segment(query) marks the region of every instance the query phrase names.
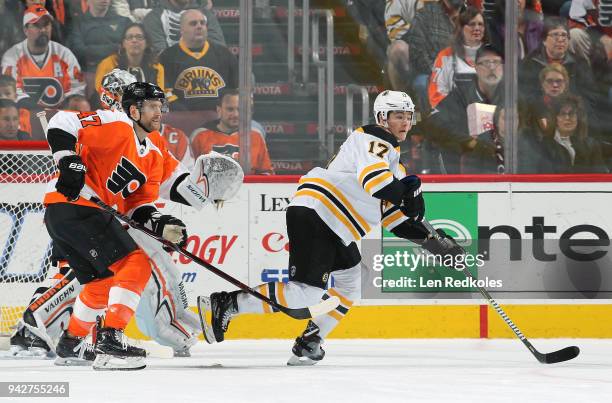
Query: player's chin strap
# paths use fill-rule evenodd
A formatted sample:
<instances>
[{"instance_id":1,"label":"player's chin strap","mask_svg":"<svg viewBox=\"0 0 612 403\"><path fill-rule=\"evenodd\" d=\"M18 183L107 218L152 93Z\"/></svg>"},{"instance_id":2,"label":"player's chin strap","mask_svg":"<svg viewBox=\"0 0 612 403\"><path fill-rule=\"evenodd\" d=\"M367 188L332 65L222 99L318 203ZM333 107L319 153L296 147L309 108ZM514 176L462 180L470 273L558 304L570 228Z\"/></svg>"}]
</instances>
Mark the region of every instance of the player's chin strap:
<instances>
[{"instance_id":1,"label":"player's chin strap","mask_svg":"<svg viewBox=\"0 0 612 403\"><path fill-rule=\"evenodd\" d=\"M244 173L240 165L233 158L212 151L211 153L199 156L196 160L194 167L189 175L184 178L176 187L177 192L193 207L199 210L210 202L220 202L228 200L232 198L236 195L240 188L244 178Z\"/></svg>"},{"instance_id":2,"label":"player's chin strap","mask_svg":"<svg viewBox=\"0 0 612 403\"><path fill-rule=\"evenodd\" d=\"M202 259L196 255L177 245L168 241L163 238L134 220L119 212L110 206L93 196L81 191L81 196L93 202L102 209L133 228L138 230L157 240L170 250L174 251L192 260L199 265L234 285L243 291L257 298L291 317L295 319L308 319L328 313L340 305L339 297L334 296L308 307L298 308L290 308L280 304L245 284L239 280Z\"/></svg>"}]
</instances>

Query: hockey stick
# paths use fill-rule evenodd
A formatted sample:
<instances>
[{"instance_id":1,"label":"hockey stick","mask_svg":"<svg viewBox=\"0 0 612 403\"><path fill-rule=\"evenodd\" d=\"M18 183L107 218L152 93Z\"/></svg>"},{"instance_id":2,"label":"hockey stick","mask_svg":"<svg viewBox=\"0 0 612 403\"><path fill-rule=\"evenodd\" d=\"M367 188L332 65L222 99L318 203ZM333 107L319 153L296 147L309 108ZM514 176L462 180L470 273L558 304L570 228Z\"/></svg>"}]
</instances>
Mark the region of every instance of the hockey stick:
<instances>
[{"instance_id":1,"label":"hockey stick","mask_svg":"<svg viewBox=\"0 0 612 403\"><path fill-rule=\"evenodd\" d=\"M95 197L81 193L81 196L95 203L101 208L132 227L146 234L161 243L166 247L177 252L182 255L191 259L198 264L244 291L263 301L289 316L295 319L309 319L329 312L337 307L341 303L335 295L314 305L303 308L290 308L279 304L228 274L181 247L164 239L139 223L124 215L102 201Z\"/></svg>"},{"instance_id":2,"label":"hockey stick","mask_svg":"<svg viewBox=\"0 0 612 403\"><path fill-rule=\"evenodd\" d=\"M46 111L43 110L43 111L38 112L36 115L38 118L40 122L42 128L45 134L46 135L48 124L48 122L46 116Z\"/></svg>"},{"instance_id":3,"label":"hockey stick","mask_svg":"<svg viewBox=\"0 0 612 403\"><path fill-rule=\"evenodd\" d=\"M580 349L576 346L571 346L549 353L540 353L529 341L507 315L501 307L484 287L476 285L476 287L486 300L490 306L492 306L519 339L524 344L540 363L549 364L571 360L579 355ZM424 220L422 222L423 225L435 239L441 242L450 242L442 238L428 221ZM473 275L466 269L462 271L466 277L472 280L475 280Z\"/></svg>"}]
</instances>

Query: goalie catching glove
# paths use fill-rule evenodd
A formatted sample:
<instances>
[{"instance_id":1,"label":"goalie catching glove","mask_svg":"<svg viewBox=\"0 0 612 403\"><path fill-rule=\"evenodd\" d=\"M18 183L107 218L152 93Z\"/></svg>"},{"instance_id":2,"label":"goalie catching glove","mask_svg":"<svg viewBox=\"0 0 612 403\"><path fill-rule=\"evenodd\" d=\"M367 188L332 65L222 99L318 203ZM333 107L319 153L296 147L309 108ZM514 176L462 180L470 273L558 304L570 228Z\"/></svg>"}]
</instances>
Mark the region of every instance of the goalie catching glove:
<instances>
[{"instance_id":1,"label":"goalie catching glove","mask_svg":"<svg viewBox=\"0 0 612 403\"><path fill-rule=\"evenodd\" d=\"M146 205L138 208L134 211L132 217L133 219L159 236L166 240L182 247L186 244L187 236L186 226L181 220L170 215L162 215L155 207Z\"/></svg>"},{"instance_id":2,"label":"goalie catching glove","mask_svg":"<svg viewBox=\"0 0 612 403\"><path fill-rule=\"evenodd\" d=\"M190 205L199 210L209 202L217 202L229 200L236 195L244 179L244 174L240 165L232 158L215 152L211 152L207 154L199 156L192 171L177 187L177 191L185 200Z\"/></svg>"},{"instance_id":3,"label":"goalie catching glove","mask_svg":"<svg viewBox=\"0 0 612 403\"><path fill-rule=\"evenodd\" d=\"M85 177L87 169L79 155L67 155L59 160L58 165L59 177L55 186L58 192L65 196L70 201L76 201L79 197L80 192L85 184Z\"/></svg>"}]
</instances>

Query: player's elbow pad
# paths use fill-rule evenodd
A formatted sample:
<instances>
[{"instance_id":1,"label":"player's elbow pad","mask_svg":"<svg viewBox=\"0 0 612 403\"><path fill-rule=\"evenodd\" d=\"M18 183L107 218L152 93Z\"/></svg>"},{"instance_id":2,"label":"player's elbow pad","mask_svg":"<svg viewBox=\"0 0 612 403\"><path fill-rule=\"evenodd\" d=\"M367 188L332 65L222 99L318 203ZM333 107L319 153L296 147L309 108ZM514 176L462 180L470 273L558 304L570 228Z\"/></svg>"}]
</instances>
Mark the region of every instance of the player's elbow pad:
<instances>
[{"instance_id":1,"label":"player's elbow pad","mask_svg":"<svg viewBox=\"0 0 612 403\"><path fill-rule=\"evenodd\" d=\"M52 151L55 162L58 163L60 159L68 155L75 154L76 138L71 134L63 130L56 128L50 128L47 133L47 140Z\"/></svg>"}]
</instances>

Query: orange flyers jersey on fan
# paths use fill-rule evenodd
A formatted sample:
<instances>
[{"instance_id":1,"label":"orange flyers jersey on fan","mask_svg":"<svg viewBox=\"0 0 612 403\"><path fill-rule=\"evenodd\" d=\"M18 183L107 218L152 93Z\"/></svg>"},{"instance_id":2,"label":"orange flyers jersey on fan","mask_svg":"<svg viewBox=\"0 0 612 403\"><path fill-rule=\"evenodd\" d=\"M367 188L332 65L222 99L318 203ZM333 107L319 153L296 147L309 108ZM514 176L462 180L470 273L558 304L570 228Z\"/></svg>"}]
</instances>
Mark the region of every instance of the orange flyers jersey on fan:
<instances>
[{"instance_id":1,"label":"orange flyers jersey on fan","mask_svg":"<svg viewBox=\"0 0 612 403\"><path fill-rule=\"evenodd\" d=\"M229 133L224 133L215 128L213 123L206 127L197 131L193 136L192 141L192 147L194 158L215 151L219 153L233 158L239 161L239 136L238 132ZM250 174L274 174L273 169L266 145L260 133L251 130L251 143L250 147L251 153L251 170Z\"/></svg>"},{"instance_id":2,"label":"orange flyers jersey on fan","mask_svg":"<svg viewBox=\"0 0 612 403\"><path fill-rule=\"evenodd\" d=\"M28 50L26 40L15 45L6 52L2 58L2 73L14 77L17 83L17 102L27 97L32 97L37 104L47 107L55 107L61 103L65 97L74 94L84 95L85 85L82 75L80 66L74 54L67 48L56 42L49 42L49 50L41 66L37 65Z\"/></svg>"},{"instance_id":3,"label":"orange flyers jersey on fan","mask_svg":"<svg viewBox=\"0 0 612 403\"><path fill-rule=\"evenodd\" d=\"M166 141L166 145L171 154L176 158L187 168L192 168L195 163L191 150L189 139L182 130L166 124L162 124L160 132L162 136Z\"/></svg>"},{"instance_id":4,"label":"orange flyers jersey on fan","mask_svg":"<svg viewBox=\"0 0 612 403\"><path fill-rule=\"evenodd\" d=\"M84 191L97 197L108 205L116 205L120 212L130 214L136 208L146 204L151 204L160 197L169 198L170 190L176 178L187 172L166 148L165 141L159 132L153 131L141 144L133 129L132 122L124 113L110 110L99 110L94 112L59 111L49 122L48 130L59 129L74 135L76 139L76 152L81 155L83 162L87 168ZM44 200L45 204L68 202L65 196L56 191L57 176L49 182ZM73 203L96 207L95 204L81 197Z\"/></svg>"}]
</instances>

